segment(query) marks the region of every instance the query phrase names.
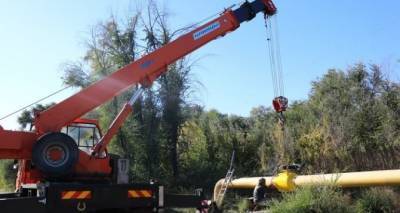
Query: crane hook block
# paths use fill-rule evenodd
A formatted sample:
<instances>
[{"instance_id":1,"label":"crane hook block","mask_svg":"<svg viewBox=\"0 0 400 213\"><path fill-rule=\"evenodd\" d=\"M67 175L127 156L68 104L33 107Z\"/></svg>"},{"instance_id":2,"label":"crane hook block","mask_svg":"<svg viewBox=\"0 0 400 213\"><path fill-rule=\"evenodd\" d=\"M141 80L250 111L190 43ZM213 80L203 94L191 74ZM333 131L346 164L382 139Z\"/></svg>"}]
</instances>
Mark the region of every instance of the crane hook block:
<instances>
[{"instance_id":1,"label":"crane hook block","mask_svg":"<svg viewBox=\"0 0 400 213\"><path fill-rule=\"evenodd\" d=\"M273 99L273 106L276 112L281 113L281 112L286 111L286 110L288 106L288 99L286 97L280 96Z\"/></svg>"}]
</instances>

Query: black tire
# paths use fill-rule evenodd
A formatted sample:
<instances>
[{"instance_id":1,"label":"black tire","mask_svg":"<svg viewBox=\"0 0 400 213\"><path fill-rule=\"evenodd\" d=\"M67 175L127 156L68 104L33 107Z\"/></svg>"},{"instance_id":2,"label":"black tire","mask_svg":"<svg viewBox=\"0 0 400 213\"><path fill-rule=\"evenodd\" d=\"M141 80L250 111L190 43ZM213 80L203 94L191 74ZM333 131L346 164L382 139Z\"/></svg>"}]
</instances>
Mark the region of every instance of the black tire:
<instances>
[{"instance_id":1,"label":"black tire","mask_svg":"<svg viewBox=\"0 0 400 213\"><path fill-rule=\"evenodd\" d=\"M49 133L38 140L35 144L33 148L32 155L32 161L37 168L47 177L54 178L61 177L70 174L74 167L78 161L79 157L79 151L78 147L73 139L69 136L65 134L61 133Z\"/></svg>"}]
</instances>

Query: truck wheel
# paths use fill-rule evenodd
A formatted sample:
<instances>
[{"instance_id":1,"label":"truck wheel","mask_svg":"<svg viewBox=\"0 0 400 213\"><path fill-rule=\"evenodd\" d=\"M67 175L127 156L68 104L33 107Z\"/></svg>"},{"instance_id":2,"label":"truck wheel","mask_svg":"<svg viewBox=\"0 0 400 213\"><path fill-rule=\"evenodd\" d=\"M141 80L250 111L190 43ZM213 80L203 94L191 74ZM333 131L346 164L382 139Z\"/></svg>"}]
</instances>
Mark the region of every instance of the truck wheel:
<instances>
[{"instance_id":1,"label":"truck wheel","mask_svg":"<svg viewBox=\"0 0 400 213\"><path fill-rule=\"evenodd\" d=\"M78 147L73 139L69 136L65 134L61 133L49 133L38 140L35 144L33 148L32 155L32 161L37 168L44 173L45 176L52 178L60 177L64 175L68 175L72 170L76 164L78 160L79 156L79 151Z\"/></svg>"}]
</instances>

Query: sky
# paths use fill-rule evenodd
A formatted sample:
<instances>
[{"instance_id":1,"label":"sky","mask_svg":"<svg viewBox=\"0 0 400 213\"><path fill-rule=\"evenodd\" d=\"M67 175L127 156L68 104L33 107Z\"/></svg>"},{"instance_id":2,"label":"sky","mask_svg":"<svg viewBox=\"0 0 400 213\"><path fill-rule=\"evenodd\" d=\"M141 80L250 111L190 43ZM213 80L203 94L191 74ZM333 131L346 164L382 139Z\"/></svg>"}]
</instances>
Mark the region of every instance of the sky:
<instances>
[{"instance_id":1,"label":"sky","mask_svg":"<svg viewBox=\"0 0 400 213\"><path fill-rule=\"evenodd\" d=\"M311 82L320 79L329 68L345 69L358 62L381 64L388 76L396 81L400 80L400 1L394 0L305 0L301 1L275 0L278 11L277 15L285 89L285 95L291 100L306 100L311 90ZM144 5L143 0L65 0L61 1L39 0L34 1L18 0L9 1L0 0L0 117L12 112L41 98L63 87L61 77L63 63L80 60L86 49L84 42L88 37L88 32L95 24L106 20L112 15L122 20ZM272 80L268 62L266 32L263 19L260 14L253 20L244 24L237 30L222 38L215 40L192 54L192 59L200 58L192 72L195 79L203 84L191 101L202 105L209 109L216 109L224 113L247 116L252 108L261 105L270 106L273 98ZM213 15L239 1L233 0L211 0L193 1L171 0L156 0L170 12L169 26L174 30ZM58 102L73 94L77 90L69 89L43 102ZM17 129L16 115L0 122L5 129Z\"/></svg>"}]
</instances>

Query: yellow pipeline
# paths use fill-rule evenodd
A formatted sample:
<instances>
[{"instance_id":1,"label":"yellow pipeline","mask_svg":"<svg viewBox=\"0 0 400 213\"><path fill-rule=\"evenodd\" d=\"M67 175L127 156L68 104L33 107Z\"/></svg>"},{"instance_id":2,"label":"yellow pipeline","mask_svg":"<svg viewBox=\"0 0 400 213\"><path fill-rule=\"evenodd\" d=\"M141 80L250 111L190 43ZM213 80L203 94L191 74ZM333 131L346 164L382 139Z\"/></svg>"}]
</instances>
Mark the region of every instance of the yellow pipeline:
<instances>
[{"instance_id":1,"label":"yellow pipeline","mask_svg":"<svg viewBox=\"0 0 400 213\"><path fill-rule=\"evenodd\" d=\"M304 186L311 185L315 186L328 185L332 185L340 187L358 187L379 186L400 185L400 170L388 170L368 171L358 172L340 173L328 174L306 175L297 175L290 171L285 170L276 176L263 177L266 179L266 185L269 187L273 187L282 192L292 191L298 186ZM232 181L228 188L233 189L252 189L257 185L258 181L261 177L249 177L247 178L240 178ZM221 188L224 180L222 179L216 183L214 190L214 201Z\"/></svg>"}]
</instances>

